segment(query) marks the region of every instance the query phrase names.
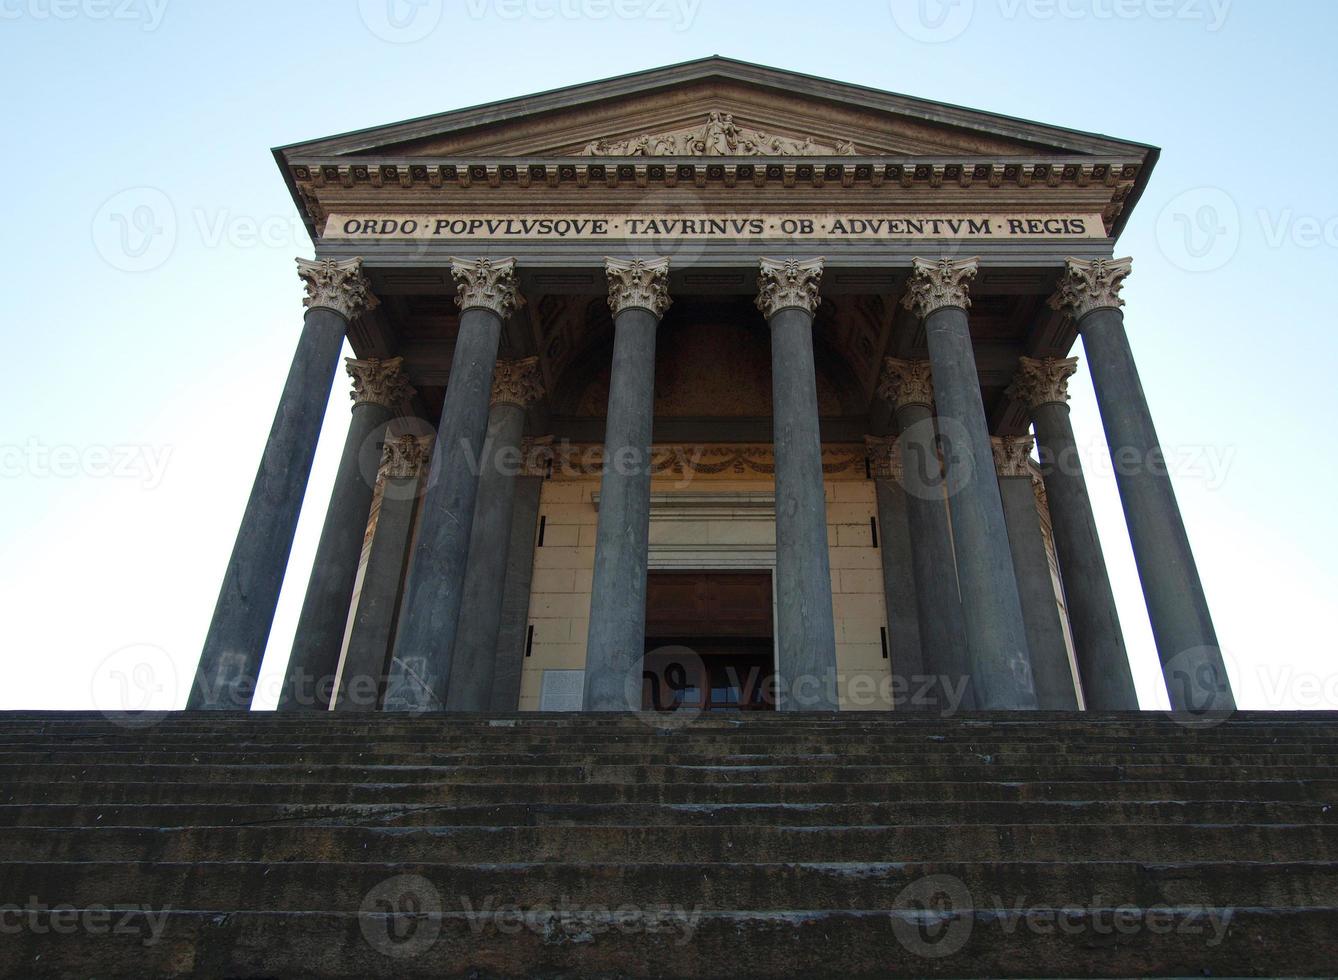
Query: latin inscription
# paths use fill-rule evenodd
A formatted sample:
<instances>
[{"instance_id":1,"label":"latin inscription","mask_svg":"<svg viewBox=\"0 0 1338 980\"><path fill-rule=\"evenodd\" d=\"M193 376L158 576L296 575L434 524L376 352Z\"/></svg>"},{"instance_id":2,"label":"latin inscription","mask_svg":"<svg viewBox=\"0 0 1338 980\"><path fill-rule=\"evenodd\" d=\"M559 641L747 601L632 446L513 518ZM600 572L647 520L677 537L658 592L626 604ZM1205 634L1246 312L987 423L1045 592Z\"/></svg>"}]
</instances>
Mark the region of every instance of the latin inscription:
<instances>
[{"instance_id":1,"label":"latin inscription","mask_svg":"<svg viewBox=\"0 0 1338 980\"><path fill-rule=\"evenodd\" d=\"M531 217L509 217L490 215L347 215L335 213L327 217L324 239L446 240L470 239L536 241L654 240L680 238L737 241L757 240L1036 239L1099 239L1107 237L1100 215L838 214L770 214L762 216L663 215L574 215Z\"/></svg>"}]
</instances>

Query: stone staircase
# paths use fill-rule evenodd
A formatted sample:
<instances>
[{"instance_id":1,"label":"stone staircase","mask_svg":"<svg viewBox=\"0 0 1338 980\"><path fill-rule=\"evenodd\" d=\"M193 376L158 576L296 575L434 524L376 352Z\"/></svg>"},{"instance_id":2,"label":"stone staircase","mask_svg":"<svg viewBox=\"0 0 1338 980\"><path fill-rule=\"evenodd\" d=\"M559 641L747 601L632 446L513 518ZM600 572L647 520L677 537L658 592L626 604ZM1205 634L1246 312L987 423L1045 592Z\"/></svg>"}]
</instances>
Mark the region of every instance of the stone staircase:
<instances>
[{"instance_id":1,"label":"stone staircase","mask_svg":"<svg viewBox=\"0 0 1338 980\"><path fill-rule=\"evenodd\" d=\"M938 976L1317 975L1338 971L1338 716L1241 713L1213 727L1187 728L1162 715L782 716L682 719L665 716L308 716L223 713L120 719L93 714L0 714L0 975L25 977L198 975L211 977L368 976Z\"/></svg>"}]
</instances>

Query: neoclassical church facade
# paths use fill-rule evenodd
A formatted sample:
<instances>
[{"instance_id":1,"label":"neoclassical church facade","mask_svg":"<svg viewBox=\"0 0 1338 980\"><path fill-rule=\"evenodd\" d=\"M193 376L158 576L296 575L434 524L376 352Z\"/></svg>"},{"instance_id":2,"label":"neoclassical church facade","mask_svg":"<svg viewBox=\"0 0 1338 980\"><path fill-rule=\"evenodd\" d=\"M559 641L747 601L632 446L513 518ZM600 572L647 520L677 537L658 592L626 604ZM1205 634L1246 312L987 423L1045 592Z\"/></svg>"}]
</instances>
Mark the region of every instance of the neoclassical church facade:
<instances>
[{"instance_id":1,"label":"neoclassical church facade","mask_svg":"<svg viewBox=\"0 0 1338 980\"><path fill-rule=\"evenodd\" d=\"M274 155L315 244L315 260L299 260L306 320L214 613L188 705L207 710L250 706L325 410L347 340L352 416L289 661L280 710L372 711L1136 710L1138 704L1067 408L1067 380L1090 371L1172 704L1189 712L1229 708L1232 699L1206 602L1126 334L1121 287L1133 267L1115 248L1158 158L1154 147L715 58L278 148Z\"/></svg>"}]
</instances>

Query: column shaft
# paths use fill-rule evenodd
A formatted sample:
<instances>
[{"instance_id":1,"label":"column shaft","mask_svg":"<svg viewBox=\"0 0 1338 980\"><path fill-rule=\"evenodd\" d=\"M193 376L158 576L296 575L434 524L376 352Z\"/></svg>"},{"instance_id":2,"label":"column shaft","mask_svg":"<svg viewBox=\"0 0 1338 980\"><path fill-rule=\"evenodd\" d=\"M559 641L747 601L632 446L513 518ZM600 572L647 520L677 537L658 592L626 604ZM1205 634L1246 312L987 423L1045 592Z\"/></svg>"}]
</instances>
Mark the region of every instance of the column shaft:
<instances>
[{"instance_id":1,"label":"column shaft","mask_svg":"<svg viewBox=\"0 0 1338 980\"><path fill-rule=\"evenodd\" d=\"M976 706L953 544L933 419L929 405L908 402L896 408L896 419L900 432L898 440L906 497L913 574L926 672L936 677L935 688L941 698L948 690L959 691L960 707L969 709ZM948 708L950 704L940 701L939 708Z\"/></svg>"},{"instance_id":2,"label":"column shaft","mask_svg":"<svg viewBox=\"0 0 1338 980\"><path fill-rule=\"evenodd\" d=\"M838 710L834 621L825 495L813 349L813 314L793 305L775 311L770 318L772 351L776 524L776 584L778 639L778 692L781 710Z\"/></svg>"},{"instance_id":3,"label":"column shaft","mask_svg":"<svg viewBox=\"0 0 1338 980\"><path fill-rule=\"evenodd\" d=\"M1049 505L1057 555L1085 702L1090 710L1133 711L1139 707L1114 596L1071 423L1068 406L1056 400L1034 406L1032 411L1042 463L1041 469Z\"/></svg>"},{"instance_id":4,"label":"column shaft","mask_svg":"<svg viewBox=\"0 0 1338 980\"><path fill-rule=\"evenodd\" d=\"M373 494L375 474L386 426L394 414L389 407L364 400L353 406L350 424L297 627L279 703L279 710L325 710L329 707Z\"/></svg>"},{"instance_id":5,"label":"column shaft","mask_svg":"<svg viewBox=\"0 0 1338 980\"><path fill-rule=\"evenodd\" d=\"M999 476L999 485L1010 547L1020 597L1038 707L1042 710L1077 710L1078 702L1049 562L1041 530L1036 498L1030 474Z\"/></svg>"},{"instance_id":6,"label":"column shaft","mask_svg":"<svg viewBox=\"0 0 1338 980\"><path fill-rule=\"evenodd\" d=\"M950 517L953 530L961 599L977 705L983 709L1032 709L1036 706L1020 600L1006 532L966 311L959 306L944 306L930 312L924 322L935 386L940 435L947 446L945 471L950 491Z\"/></svg>"},{"instance_id":7,"label":"column shaft","mask_svg":"<svg viewBox=\"0 0 1338 980\"><path fill-rule=\"evenodd\" d=\"M913 694L927 673L923 654L909 526L909 503L903 487L890 477L878 477L875 481L880 550L888 626L888 651L894 678L900 679L909 694ZM911 710L925 707L908 701L894 704L895 709Z\"/></svg>"},{"instance_id":8,"label":"column shaft","mask_svg":"<svg viewBox=\"0 0 1338 980\"><path fill-rule=\"evenodd\" d=\"M591 610L587 642L584 705L587 711L640 710L641 668L644 653L650 498L650 452L652 433L657 315L647 308L631 306L617 312L598 516Z\"/></svg>"},{"instance_id":9,"label":"column shaft","mask_svg":"<svg viewBox=\"0 0 1338 980\"><path fill-rule=\"evenodd\" d=\"M501 619L495 656L495 669L490 705L492 711L512 712L518 709L527 635L539 507L543 478L534 475L517 478L513 506Z\"/></svg>"},{"instance_id":10,"label":"column shaft","mask_svg":"<svg viewBox=\"0 0 1338 980\"><path fill-rule=\"evenodd\" d=\"M1100 307L1082 317L1079 324L1110 452L1153 632L1173 708L1191 713L1234 710L1235 704L1205 594L1124 327L1123 314L1114 307Z\"/></svg>"},{"instance_id":11,"label":"column shaft","mask_svg":"<svg viewBox=\"0 0 1338 980\"><path fill-rule=\"evenodd\" d=\"M519 448L524 427L525 409L519 404L504 402L493 405L488 419L487 440L479 482L479 503L474 517L464 589L463 607L469 611L459 624L455 661L447 697L448 711L487 711L490 706L497 642L501 617Z\"/></svg>"},{"instance_id":12,"label":"column shaft","mask_svg":"<svg viewBox=\"0 0 1338 980\"><path fill-rule=\"evenodd\" d=\"M336 711L365 712L375 711L384 683L395 629L419 483L418 462L406 463L404 469L387 471L367 565L346 652L340 672L339 688L334 707ZM416 437L409 436L405 454L421 458L425 453L417 449Z\"/></svg>"},{"instance_id":13,"label":"column shaft","mask_svg":"<svg viewBox=\"0 0 1338 980\"><path fill-rule=\"evenodd\" d=\"M270 631L347 325L347 317L329 308L315 307L306 312L304 325L227 568L186 706L191 709L237 710L249 707Z\"/></svg>"},{"instance_id":14,"label":"column shaft","mask_svg":"<svg viewBox=\"0 0 1338 980\"><path fill-rule=\"evenodd\" d=\"M386 710L443 710L450 678L469 544L478 489L479 461L485 439L492 377L503 319L496 311L473 305L462 310L441 419L422 508L420 530L411 561L384 702Z\"/></svg>"}]
</instances>

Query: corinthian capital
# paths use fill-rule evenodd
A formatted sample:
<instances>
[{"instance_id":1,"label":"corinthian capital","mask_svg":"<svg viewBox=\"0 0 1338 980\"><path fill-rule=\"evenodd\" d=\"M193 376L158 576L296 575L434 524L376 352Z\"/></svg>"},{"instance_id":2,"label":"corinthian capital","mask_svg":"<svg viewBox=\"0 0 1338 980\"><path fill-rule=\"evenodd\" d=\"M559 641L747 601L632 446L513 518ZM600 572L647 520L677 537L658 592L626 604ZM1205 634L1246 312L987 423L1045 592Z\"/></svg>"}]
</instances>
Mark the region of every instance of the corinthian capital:
<instances>
[{"instance_id":1,"label":"corinthian capital","mask_svg":"<svg viewBox=\"0 0 1338 980\"><path fill-rule=\"evenodd\" d=\"M883 479L890 478L900 483L902 478L902 462L898 442L895 437L865 436L867 458L874 476Z\"/></svg>"},{"instance_id":2,"label":"corinthian capital","mask_svg":"<svg viewBox=\"0 0 1338 980\"><path fill-rule=\"evenodd\" d=\"M375 307L379 303L370 290L370 284L362 272L362 260L358 258L337 261L332 259L312 260L297 258L298 274L307 287L303 305L309 309L330 309L350 321L360 313Z\"/></svg>"},{"instance_id":3,"label":"corinthian capital","mask_svg":"<svg viewBox=\"0 0 1338 980\"><path fill-rule=\"evenodd\" d=\"M903 360L889 357L884 359L884 366L878 385L878 395L893 406L894 410L913 404L932 406L933 402L932 376L930 362Z\"/></svg>"},{"instance_id":4,"label":"corinthian capital","mask_svg":"<svg viewBox=\"0 0 1338 980\"><path fill-rule=\"evenodd\" d=\"M1120 308L1125 304L1120 295L1124 281L1132 272L1132 259L1098 259L1090 261L1069 258L1055 294L1049 300L1053 309L1070 314L1076 322L1095 310L1103 308Z\"/></svg>"},{"instance_id":5,"label":"corinthian capital","mask_svg":"<svg viewBox=\"0 0 1338 980\"><path fill-rule=\"evenodd\" d=\"M508 404L525 408L541 397L544 392L537 356L523 359L497 362L494 370L491 397L491 405Z\"/></svg>"},{"instance_id":6,"label":"corinthian capital","mask_svg":"<svg viewBox=\"0 0 1338 980\"><path fill-rule=\"evenodd\" d=\"M945 258L930 260L914 258L913 269L903 302L906 308L913 310L922 319L942 308L955 307L965 309L970 309L969 287L979 270L979 258L956 260Z\"/></svg>"},{"instance_id":7,"label":"corinthian capital","mask_svg":"<svg viewBox=\"0 0 1338 980\"><path fill-rule=\"evenodd\" d=\"M756 305L768 320L782 309L797 308L805 310L810 316L814 315L820 302L819 290L824 264L820 257L802 261L793 259L778 260L761 257Z\"/></svg>"},{"instance_id":8,"label":"corinthian capital","mask_svg":"<svg viewBox=\"0 0 1338 980\"><path fill-rule=\"evenodd\" d=\"M1031 454L1033 446L1033 437L1027 436L991 437L991 443L997 475L1001 477L1032 477Z\"/></svg>"},{"instance_id":9,"label":"corinthian capital","mask_svg":"<svg viewBox=\"0 0 1338 980\"><path fill-rule=\"evenodd\" d=\"M392 479L413 479L419 475L430 456L429 443L412 434L402 434L395 439L386 441L383 451L382 470L385 476Z\"/></svg>"},{"instance_id":10,"label":"corinthian capital","mask_svg":"<svg viewBox=\"0 0 1338 980\"><path fill-rule=\"evenodd\" d=\"M353 381L353 389L349 394L355 404L369 403L379 405L393 410L398 408L415 393L402 372L402 358L396 357L389 359L345 359L347 372Z\"/></svg>"},{"instance_id":11,"label":"corinthian capital","mask_svg":"<svg viewBox=\"0 0 1338 980\"><path fill-rule=\"evenodd\" d=\"M475 308L490 310L504 320L524 303L523 297L519 294L516 279L516 264L514 259L487 259L467 260L451 258L451 273L457 283L458 290L456 301L462 311Z\"/></svg>"},{"instance_id":12,"label":"corinthian capital","mask_svg":"<svg viewBox=\"0 0 1338 980\"><path fill-rule=\"evenodd\" d=\"M632 308L644 309L652 313L657 319L663 316L672 302L668 292L669 259L665 257L648 260L636 259L622 260L609 257L605 263L609 289L609 305L615 316L624 310Z\"/></svg>"},{"instance_id":13,"label":"corinthian capital","mask_svg":"<svg viewBox=\"0 0 1338 980\"><path fill-rule=\"evenodd\" d=\"M1008 396L1024 402L1032 412L1042 405L1054 402L1068 404L1068 379L1077 371L1078 358L1061 359L1053 358L1037 359L1022 357L1019 363L1019 370L1014 380L1006 392Z\"/></svg>"}]
</instances>

